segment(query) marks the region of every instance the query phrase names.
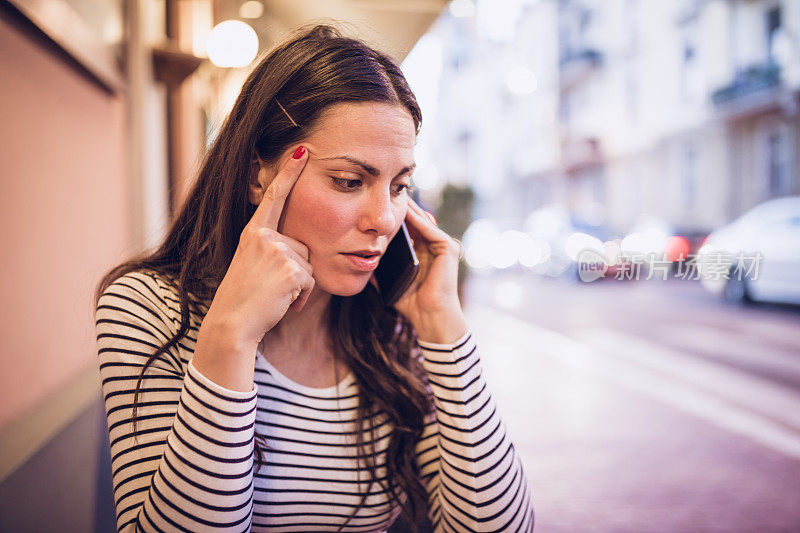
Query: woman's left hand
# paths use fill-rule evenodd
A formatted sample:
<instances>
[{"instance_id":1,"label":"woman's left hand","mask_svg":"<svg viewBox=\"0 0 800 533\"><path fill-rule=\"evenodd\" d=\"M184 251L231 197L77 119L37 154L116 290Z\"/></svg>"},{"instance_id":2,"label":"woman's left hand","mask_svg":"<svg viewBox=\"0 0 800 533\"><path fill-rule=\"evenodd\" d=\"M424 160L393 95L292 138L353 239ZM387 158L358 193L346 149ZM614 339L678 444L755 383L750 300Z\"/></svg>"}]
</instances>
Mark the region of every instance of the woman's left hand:
<instances>
[{"instance_id":1,"label":"woman's left hand","mask_svg":"<svg viewBox=\"0 0 800 533\"><path fill-rule=\"evenodd\" d=\"M461 248L460 244L438 227L432 220L431 216L409 197L409 205L405 221L420 263L420 268L417 276L401 298L394 304L395 308L407 318L416 329L421 340L446 343L457 339L466 327L458 296L458 270Z\"/></svg>"}]
</instances>

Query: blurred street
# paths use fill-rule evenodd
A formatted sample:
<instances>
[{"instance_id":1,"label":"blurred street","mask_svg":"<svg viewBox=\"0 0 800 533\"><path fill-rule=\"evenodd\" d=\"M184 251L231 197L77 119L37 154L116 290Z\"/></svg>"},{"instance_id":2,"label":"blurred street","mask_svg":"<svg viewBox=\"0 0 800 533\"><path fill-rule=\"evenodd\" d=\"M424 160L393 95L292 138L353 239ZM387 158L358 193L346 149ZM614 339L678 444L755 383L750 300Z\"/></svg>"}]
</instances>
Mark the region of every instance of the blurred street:
<instances>
[{"instance_id":1,"label":"blurred street","mask_svg":"<svg viewBox=\"0 0 800 533\"><path fill-rule=\"evenodd\" d=\"M667 280L581 283L505 271L491 275L472 274L466 287L465 307L482 356L486 377L526 468L532 486L538 532L757 532L800 531L800 338L800 308L765 304L741 308L728 306L693 282L674 278Z\"/></svg>"}]
</instances>

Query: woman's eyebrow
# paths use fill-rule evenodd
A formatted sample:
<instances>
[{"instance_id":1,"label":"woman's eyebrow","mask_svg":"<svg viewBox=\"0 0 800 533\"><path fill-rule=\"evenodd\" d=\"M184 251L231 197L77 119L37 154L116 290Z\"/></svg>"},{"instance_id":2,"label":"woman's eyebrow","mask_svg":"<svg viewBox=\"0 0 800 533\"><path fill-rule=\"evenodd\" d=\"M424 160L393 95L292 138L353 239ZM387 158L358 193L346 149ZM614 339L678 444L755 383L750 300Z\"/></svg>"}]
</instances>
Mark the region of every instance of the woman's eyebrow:
<instances>
[{"instance_id":1,"label":"woman's eyebrow","mask_svg":"<svg viewBox=\"0 0 800 533\"><path fill-rule=\"evenodd\" d=\"M361 167L369 174L375 177L380 177L380 171L375 167L352 156L346 155L331 157L323 158L317 158L320 160L332 160L341 159ZM395 177L398 177L406 173L411 171L416 167L416 163L413 163L403 168Z\"/></svg>"}]
</instances>

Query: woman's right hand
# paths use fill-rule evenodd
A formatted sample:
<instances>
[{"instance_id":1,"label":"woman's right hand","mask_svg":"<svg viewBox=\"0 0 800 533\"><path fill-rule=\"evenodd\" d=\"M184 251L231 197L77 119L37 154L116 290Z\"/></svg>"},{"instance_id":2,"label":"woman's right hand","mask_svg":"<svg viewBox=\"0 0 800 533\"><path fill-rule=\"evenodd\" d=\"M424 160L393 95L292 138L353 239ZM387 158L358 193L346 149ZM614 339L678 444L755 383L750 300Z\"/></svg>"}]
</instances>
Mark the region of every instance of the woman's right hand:
<instances>
[{"instance_id":1,"label":"woman's right hand","mask_svg":"<svg viewBox=\"0 0 800 533\"><path fill-rule=\"evenodd\" d=\"M247 345L257 345L265 334L279 322L291 306L296 311L300 311L305 304L315 284L307 245L278 232L278 225L286 199L307 161L309 152L302 146L297 148L293 154L283 165L266 190L253 216L242 231L236 251L227 271L217 290L205 319L216 324L222 324L234 329L239 341ZM258 172L267 172L264 167Z\"/></svg>"}]
</instances>

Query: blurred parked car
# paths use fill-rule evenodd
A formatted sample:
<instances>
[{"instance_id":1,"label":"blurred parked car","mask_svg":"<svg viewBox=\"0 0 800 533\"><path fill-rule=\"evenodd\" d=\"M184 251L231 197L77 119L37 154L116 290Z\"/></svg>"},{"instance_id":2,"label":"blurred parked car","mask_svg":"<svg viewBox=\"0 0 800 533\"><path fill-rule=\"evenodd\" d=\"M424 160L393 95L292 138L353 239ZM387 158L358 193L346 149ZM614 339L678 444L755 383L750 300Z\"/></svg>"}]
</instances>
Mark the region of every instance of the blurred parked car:
<instances>
[{"instance_id":1,"label":"blurred parked car","mask_svg":"<svg viewBox=\"0 0 800 533\"><path fill-rule=\"evenodd\" d=\"M712 232L699 252L697 261L702 283L709 291L722 294L725 299L732 302L765 301L800 304L800 195L773 199L756 206L731 223Z\"/></svg>"}]
</instances>

